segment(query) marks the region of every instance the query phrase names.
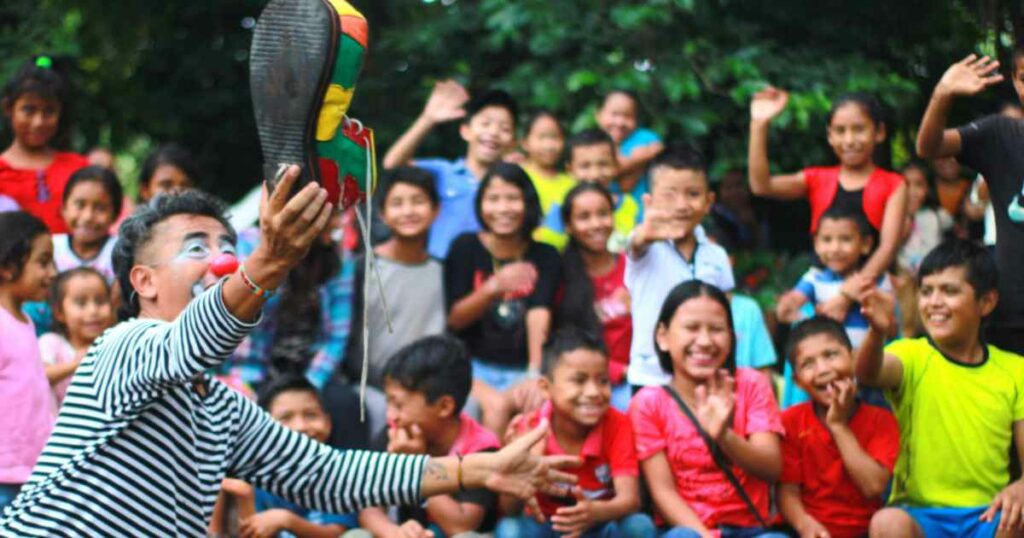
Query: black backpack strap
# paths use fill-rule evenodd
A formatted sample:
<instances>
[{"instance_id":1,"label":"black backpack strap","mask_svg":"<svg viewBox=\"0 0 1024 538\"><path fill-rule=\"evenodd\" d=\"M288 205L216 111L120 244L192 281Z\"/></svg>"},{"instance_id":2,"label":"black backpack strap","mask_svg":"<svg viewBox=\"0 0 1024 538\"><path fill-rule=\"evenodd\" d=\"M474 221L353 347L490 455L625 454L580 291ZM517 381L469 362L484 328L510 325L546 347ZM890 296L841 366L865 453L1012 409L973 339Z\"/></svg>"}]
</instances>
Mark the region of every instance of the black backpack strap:
<instances>
[{"instance_id":1,"label":"black backpack strap","mask_svg":"<svg viewBox=\"0 0 1024 538\"><path fill-rule=\"evenodd\" d=\"M673 398L680 409L701 436L711 454L714 461L746 505L749 511L754 515L760 526L765 528L769 526L758 510L733 472L730 463L717 444L703 428L691 410L676 391L669 385L662 385L663 389Z\"/></svg>"}]
</instances>

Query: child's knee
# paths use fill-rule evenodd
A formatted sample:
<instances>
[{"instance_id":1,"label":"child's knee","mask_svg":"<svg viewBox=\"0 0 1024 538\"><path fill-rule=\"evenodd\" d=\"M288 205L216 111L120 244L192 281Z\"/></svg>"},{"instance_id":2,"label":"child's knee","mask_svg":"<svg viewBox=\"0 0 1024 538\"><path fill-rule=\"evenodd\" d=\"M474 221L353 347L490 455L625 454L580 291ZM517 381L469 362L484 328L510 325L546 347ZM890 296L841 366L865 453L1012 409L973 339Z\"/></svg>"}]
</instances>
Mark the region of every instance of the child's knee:
<instances>
[{"instance_id":1,"label":"child's knee","mask_svg":"<svg viewBox=\"0 0 1024 538\"><path fill-rule=\"evenodd\" d=\"M919 537L923 536L920 528L908 512L898 508L883 508L874 515L871 520L869 530L869 536L872 538L898 538Z\"/></svg>"},{"instance_id":2,"label":"child's knee","mask_svg":"<svg viewBox=\"0 0 1024 538\"><path fill-rule=\"evenodd\" d=\"M636 513L626 516L617 522L618 531L615 536L622 536L628 538L655 538L657 535L657 530L652 520L647 514L641 513Z\"/></svg>"}]
</instances>

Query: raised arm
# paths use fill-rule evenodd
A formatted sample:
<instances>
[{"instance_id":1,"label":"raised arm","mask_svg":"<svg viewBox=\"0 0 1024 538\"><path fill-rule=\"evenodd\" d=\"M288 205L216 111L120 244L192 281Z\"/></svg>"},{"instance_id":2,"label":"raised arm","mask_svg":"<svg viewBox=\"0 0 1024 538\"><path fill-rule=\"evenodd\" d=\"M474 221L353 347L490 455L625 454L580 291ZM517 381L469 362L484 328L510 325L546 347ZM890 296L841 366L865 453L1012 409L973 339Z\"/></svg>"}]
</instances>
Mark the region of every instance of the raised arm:
<instances>
[{"instance_id":1,"label":"raised arm","mask_svg":"<svg viewBox=\"0 0 1024 538\"><path fill-rule=\"evenodd\" d=\"M1003 76L997 72L1000 63L986 56L978 58L974 53L948 68L934 90L920 125L916 145L917 154L922 158L931 159L958 155L961 150L961 140L959 132L955 129L946 128L949 112L955 97L974 95L1003 80Z\"/></svg>"},{"instance_id":2,"label":"raised arm","mask_svg":"<svg viewBox=\"0 0 1024 538\"><path fill-rule=\"evenodd\" d=\"M855 410L856 404L855 400L857 388L851 379L843 379L834 383L831 399L826 415L825 424L837 445L845 469L860 492L865 498L872 499L880 498L888 484L891 474L887 468L873 458L860 443L849 426L849 422Z\"/></svg>"},{"instance_id":3,"label":"raised arm","mask_svg":"<svg viewBox=\"0 0 1024 538\"><path fill-rule=\"evenodd\" d=\"M787 175L771 176L768 152L768 140L771 121L783 111L788 101L788 93L770 86L754 95L751 104L751 113L750 134L748 150L748 174L751 192L757 196L785 199L794 199L806 196L806 186L803 172Z\"/></svg>"},{"instance_id":4,"label":"raised arm","mask_svg":"<svg viewBox=\"0 0 1024 538\"><path fill-rule=\"evenodd\" d=\"M410 164L421 142L437 124L462 118L466 113L464 106L469 101L469 94L462 85L453 80L444 80L436 83L428 100L423 110L410 127L394 142L385 155L382 161L383 168L387 169Z\"/></svg>"},{"instance_id":5,"label":"raised arm","mask_svg":"<svg viewBox=\"0 0 1024 538\"><path fill-rule=\"evenodd\" d=\"M901 385L903 373L902 363L896 357L883 353L883 343L895 324L894 301L889 294L877 288L873 288L862 294L858 301L862 304L861 311L870 324L868 332L857 351L855 370L857 379L867 385L885 389L896 389Z\"/></svg>"},{"instance_id":6,"label":"raised arm","mask_svg":"<svg viewBox=\"0 0 1024 538\"><path fill-rule=\"evenodd\" d=\"M886 203L880 234L879 245L865 263L863 270L870 278L875 279L888 270L896 256L903 242L903 230L907 209L907 189L905 181L901 183L892 193Z\"/></svg>"}]
</instances>

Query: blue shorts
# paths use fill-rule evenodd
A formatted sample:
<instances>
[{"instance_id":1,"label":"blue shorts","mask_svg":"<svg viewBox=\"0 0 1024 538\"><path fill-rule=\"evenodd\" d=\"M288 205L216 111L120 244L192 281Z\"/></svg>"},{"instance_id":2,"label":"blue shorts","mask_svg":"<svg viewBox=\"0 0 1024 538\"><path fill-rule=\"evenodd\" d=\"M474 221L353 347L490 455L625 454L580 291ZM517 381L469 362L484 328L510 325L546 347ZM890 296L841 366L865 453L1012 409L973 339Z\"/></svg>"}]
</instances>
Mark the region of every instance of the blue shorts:
<instances>
[{"instance_id":1,"label":"blue shorts","mask_svg":"<svg viewBox=\"0 0 1024 538\"><path fill-rule=\"evenodd\" d=\"M989 506L970 508L926 507L896 506L908 513L919 526L927 538L990 538L994 536L997 530L1001 513L997 512L992 522L983 522L978 519Z\"/></svg>"},{"instance_id":2,"label":"blue shorts","mask_svg":"<svg viewBox=\"0 0 1024 538\"><path fill-rule=\"evenodd\" d=\"M480 381L497 390L503 392L517 384L528 376L525 368L500 365L488 362L478 359L472 359L472 375L474 380Z\"/></svg>"}]
</instances>

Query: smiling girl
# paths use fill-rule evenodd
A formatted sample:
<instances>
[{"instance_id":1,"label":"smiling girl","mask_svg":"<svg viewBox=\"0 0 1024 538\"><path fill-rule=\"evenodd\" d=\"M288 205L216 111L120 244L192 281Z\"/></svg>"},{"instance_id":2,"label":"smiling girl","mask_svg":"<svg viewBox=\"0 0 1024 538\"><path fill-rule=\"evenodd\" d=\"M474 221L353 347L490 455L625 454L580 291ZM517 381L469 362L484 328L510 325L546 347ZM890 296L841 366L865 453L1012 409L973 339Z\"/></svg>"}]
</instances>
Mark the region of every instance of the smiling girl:
<instances>
[{"instance_id":1,"label":"smiling girl","mask_svg":"<svg viewBox=\"0 0 1024 538\"><path fill-rule=\"evenodd\" d=\"M112 223L120 213L123 195L121 186L115 174L108 169L97 166L89 166L74 173L69 180L64 192L61 213L69 229L69 234L58 234L54 236L54 256L58 271L62 272L82 266L91 267L100 273L108 283L114 280L112 254L116 238L109 233Z\"/></svg>"}]
</instances>

